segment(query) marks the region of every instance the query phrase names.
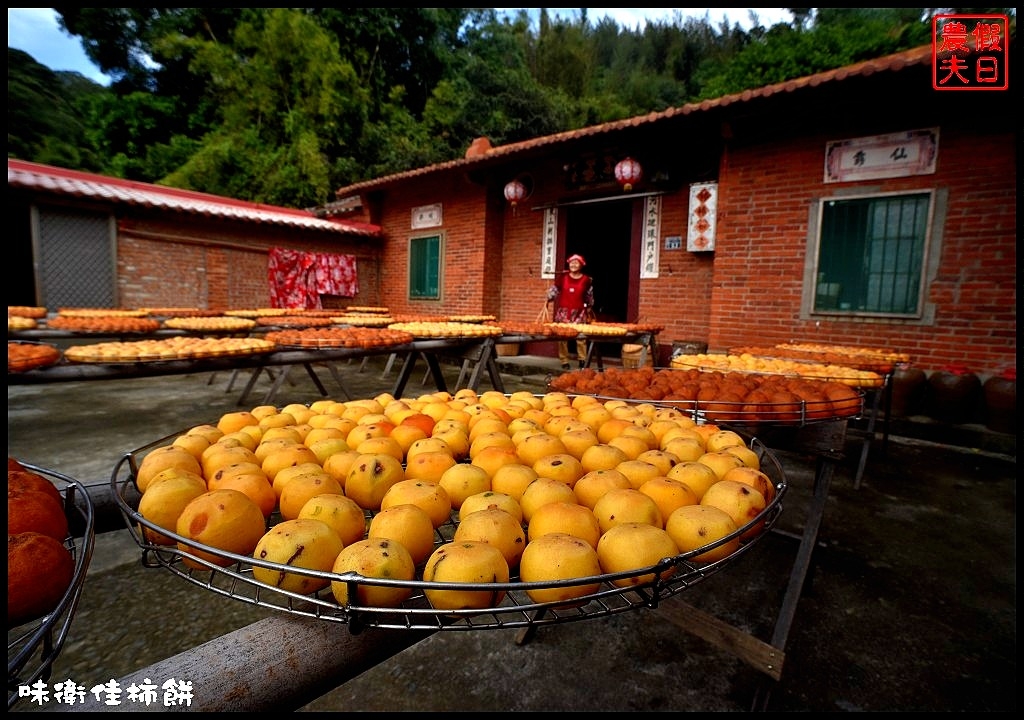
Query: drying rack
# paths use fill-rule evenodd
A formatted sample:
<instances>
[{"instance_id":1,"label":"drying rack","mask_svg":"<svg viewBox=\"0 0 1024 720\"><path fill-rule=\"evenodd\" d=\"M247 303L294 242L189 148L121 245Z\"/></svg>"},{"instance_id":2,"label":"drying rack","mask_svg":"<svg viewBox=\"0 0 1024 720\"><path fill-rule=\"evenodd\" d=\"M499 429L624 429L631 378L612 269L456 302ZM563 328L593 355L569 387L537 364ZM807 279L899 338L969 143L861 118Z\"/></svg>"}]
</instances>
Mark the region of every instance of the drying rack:
<instances>
[{"instance_id":1,"label":"drying rack","mask_svg":"<svg viewBox=\"0 0 1024 720\"><path fill-rule=\"evenodd\" d=\"M371 627L397 630L456 631L525 628L604 617L636 609L658 607L661 601L680 593L729 566L748 553L774 526L783 508L782 502L788 486L780 462L755 438L750 444L776 488L776 496L759 515L730 535L695 550L662 559L654 565L623 572L548 582L520 582L514 572L508 583L445 583L429 581L370 578L351 573L343 574L286 566L220 550L182 537L143 518L136 509L138 493L135 482L140 460L148 451L172 441L175 434L123 455L111 475L111 491L126 521L129 532L141 550L145 567L163 568L206 591L292 615L348 625L354 634ZM504 600L495 607L461 610L435 609L426 601L426 589L503 591ZM359 585L408 589L411 596L396 609L337 603L329 586L335 581L349 584L348 598L356 598ZM252 570L255 566L328 580L328 587L314 594L298 594L255 580ZM563 602L538 603L530 599L527 590L595 584L597 590L573 599L571 608ZM743 540L736 551L716 562L698 563L693 558L755 529L761 527L750 539ZM153 544L145 538L141 529L148 528L175 540L175 546ZM435 546L450 541L456 526L452 521L437 529ZM201 557L201 553L214 557L214 561ZM671 577L662 578L671 569Z\"/></svg>"}]
</instances>

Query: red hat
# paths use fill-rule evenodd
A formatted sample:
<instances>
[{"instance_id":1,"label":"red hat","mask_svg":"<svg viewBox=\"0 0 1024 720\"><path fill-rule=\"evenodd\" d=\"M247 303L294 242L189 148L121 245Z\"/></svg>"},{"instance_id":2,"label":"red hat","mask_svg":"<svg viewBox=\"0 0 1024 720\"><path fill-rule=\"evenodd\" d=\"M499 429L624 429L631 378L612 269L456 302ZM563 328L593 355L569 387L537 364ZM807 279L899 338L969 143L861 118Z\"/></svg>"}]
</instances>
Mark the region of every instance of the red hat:
<instances>
[{"instance_id":1,"label":"red hat","mask_svg":"<svg viewBox=\"0 0 1024 720\"><path fill-rule=\"evenodd\" d=\"M567 264L575 260L578 261L581 265L585 266L586 262L582 255L577 254L573 254L566 259Z\"/></svg>"}]
</instances>

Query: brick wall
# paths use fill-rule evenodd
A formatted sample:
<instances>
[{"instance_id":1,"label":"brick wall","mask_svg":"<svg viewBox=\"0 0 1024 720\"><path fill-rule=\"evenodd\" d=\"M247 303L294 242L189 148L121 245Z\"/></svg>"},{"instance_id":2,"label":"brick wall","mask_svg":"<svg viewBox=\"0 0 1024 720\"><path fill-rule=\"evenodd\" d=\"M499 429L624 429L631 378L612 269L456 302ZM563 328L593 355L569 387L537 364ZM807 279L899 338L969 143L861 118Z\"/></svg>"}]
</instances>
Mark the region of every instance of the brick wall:
<instances>
[{"instance_id":1,"label":"brick wall","mask_svg":"<svg viewBox=\"0 0 1024 720\"><path fill-rule=\"evenodd\" d=\"M503 320L534 321L552 280L540 277L544 207L604 200L623 192L611 182L584 187L566 181L569 171L591 159L638 151L660 164L662 179L636 188L632 210L636 218L646 192L662 193L658 278L629 279L630 320L660 325L663 349L675 340L706 342L711 350L794 341L890 348L910 354L916 366L931 371L951 365L966 366L984 377L1016 366L1017 124L1008 93L935 93L926 68L842 74L815 85L796 83L785 92L738 99L658 120L581 130L459 167L442 166L376 185L354 207L351 218L380 224L384 238L345 237L255 223L241 223L135 208L119 208L118 293L123 306L263 307L269 304L265 257L272 246L356 255L360 290L355 298L329 298L330 306L383 305L400 315L492 314ZM926 289L926 310L923 319L847 318L808 315L805 294L811 212L822 197L935 189L940 199ZM824 148L829 141L929 127L940 129L936 173L912 177L828 184L823 183ZM408 299L408 239L433 234L443 237L442 298L428 301ZM687 252L688 184L713 179L719 187L715 252ZM528 172L533 193L514 209L501 196L505 182ZM413 230L412 209L437 203L443 210L439 227ZM639 267L639 224L634 222L630 267ZM665 237L682 235L684 248L665 248Z\"/></svg>"},{"instance_id":2,"label":"brick wall","mask_svg":"<svg viewBox=\"0 0 1024 720\"><path fill-rule=\"evenodd\" d=\"M356 256L359 291L354 298L321 298L325 307L374 306L381 304L378 292L379 240L370 238L349 238L260 224L184 220L178 217L155 214L148 217L123 218L119 221L118 244L118 288L121 305L125 307L194 307L218 309L236 309L270 307L270 298L267 272L268 252L273 246L314 252L351 254Z\"/></svg>"},{"instance_id":3,"label":"brick wall","mask_svg":"<svg viewBox=\"0 0 1024 720\"><path fill-rule=\"evenodd\" d=\"M910 354L916 366L935 370L950 364L966 364L985 376L1016 365L1015 169L1010 136L942 128L938 171L933 175L828 185L823 183L823 150L833 134L806 134L730 148L720 164L716 251L701 253L684 250L688 213L688 185L662 196L659 278L639 280L639 322L663 325L659 340L664 351L675 341L706 341L713 352L738 346L809 342L885 348ZM399 314L493 314L504 320L531 321L537 318L550 280L540 278L544 207L566 198L556 163L539 161L534 170L534 193L514 209L500 196L501 180L491 182L492 193L460 172L431 174L381 192L372 221L382 225L386 238L381 265L380 302ZM801 314L810 213L819 198L852 193L879 193L937 188L948 196L937 275L927 289L928 312L923 320L815 317ZM445 242L443 292L441 301L408 301L406 273L408 237L441 232ZM443 226L414 232L410 227L412 209L436 203L443 206ZM664 237L683 233L682 250L665 250Z\"/></svg>"},{"instance_id":4,"label":"brick wall","mask_svg":"<svg viewBox=\"0 0 1024 720\"><path fill-rule=\"evenodd\" d=\"M841 189L822 184L822 150L831 136L810 136L734 151L721 169L718 228L711 296L712 314L708 344L714 349L798 341L888 348L910 354L915 365L933 370L953 364L965 365L982 374L991 374L1016 365L1016 261L1015 158L1004 150L1012 145L1013 137L943 128L940 142L938 169L934 175L839 184ZM942 242L937 273L925 292L930 308L924 320L824 319L800 316L809 210L819 198L857 190L873 193L939 188L948 194L948 207L941 230Z\"/></svg>"},{"instance_id":5,"label":"brick wall","mask_svg":"<svg viewBox=\"0 0 1024 720\"><path fill-rule=\"evenodd\" d=\"M380 204L387 208L371 221L381 225L386 238L380 266L380 303L389 308L392 314L430 316L472 314L499 314L500 285L484 286L483 277L499 278L502 262L499 243L485 238L485 229L488 225L489 206L483 188L452 174L433 179L428 184L405 187L388 192ZM408 294L408 251L410 238L440 235L442 239L441 299L437 300L409 299ZM411 228L413 210L418 207L441 204L442 220L441 226L416 229Z\"/></svg>"}]
</instances>

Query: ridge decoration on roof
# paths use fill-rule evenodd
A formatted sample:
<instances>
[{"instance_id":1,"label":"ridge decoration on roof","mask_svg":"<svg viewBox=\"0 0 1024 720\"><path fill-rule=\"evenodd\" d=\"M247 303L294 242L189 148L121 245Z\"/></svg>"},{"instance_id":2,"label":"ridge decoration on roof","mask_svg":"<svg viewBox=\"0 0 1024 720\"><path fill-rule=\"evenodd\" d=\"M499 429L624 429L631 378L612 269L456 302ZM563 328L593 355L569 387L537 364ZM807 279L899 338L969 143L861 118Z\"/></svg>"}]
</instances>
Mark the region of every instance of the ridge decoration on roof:
<instances>
[{"instance_id":1,"label":"ridge decoration on roof","mask_svg":"<svg viewBox=\"0 0 1024 720\"><path fill-rule=\"evenodd\" d=\"M381 236L381 227L372 224L342 220L320 218L308 210L253 203L220 196L93 174L8 158L8 186L59 195L93 199L120 204L163 209L181 213L316 230L340 234L376 237Z\"/></svg>"}]
</instances>

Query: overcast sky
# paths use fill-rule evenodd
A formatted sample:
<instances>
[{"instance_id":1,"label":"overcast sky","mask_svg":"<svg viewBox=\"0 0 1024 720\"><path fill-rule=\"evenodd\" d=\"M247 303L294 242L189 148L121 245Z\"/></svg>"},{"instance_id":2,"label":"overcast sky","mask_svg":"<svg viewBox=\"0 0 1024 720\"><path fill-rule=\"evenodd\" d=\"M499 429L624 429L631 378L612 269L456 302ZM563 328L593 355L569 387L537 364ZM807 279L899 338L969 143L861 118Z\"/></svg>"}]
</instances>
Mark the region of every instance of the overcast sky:
<instances>
[{"instance_id":1,"label":"overcast sky","mask_svg":"<svg viewBox=\"0 0 1024 720\"><path fill-rule=\"evenodd\" d=\"M66 35L58 26L56 12L50 8L8 8L8 47L21 50L52 70L76 71L97 82L105 85L110 83L87 58L77 37ZM715 26L728 17L729 22L750 28L750 12L755 12L760 23L767 27L779 22L788 22L792 16L782 8L588 8L589 21L595 23L607 16L615 20L619 26L631 29L644 25L648 19L672 21L677 13L682 17L707 18ZM549 13L563 17L576 17L580 8L548 8ZM498 10L517 10L514 8L499 8Z\"/></svg>"}]
</instances>

